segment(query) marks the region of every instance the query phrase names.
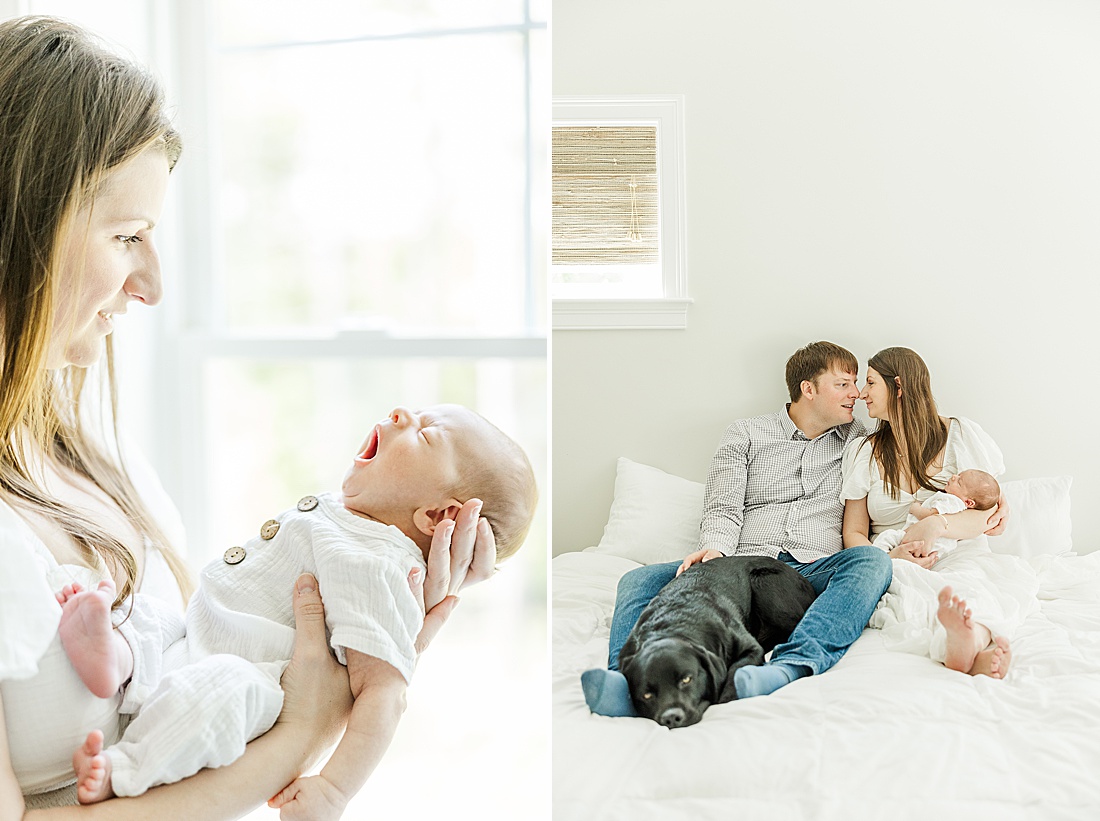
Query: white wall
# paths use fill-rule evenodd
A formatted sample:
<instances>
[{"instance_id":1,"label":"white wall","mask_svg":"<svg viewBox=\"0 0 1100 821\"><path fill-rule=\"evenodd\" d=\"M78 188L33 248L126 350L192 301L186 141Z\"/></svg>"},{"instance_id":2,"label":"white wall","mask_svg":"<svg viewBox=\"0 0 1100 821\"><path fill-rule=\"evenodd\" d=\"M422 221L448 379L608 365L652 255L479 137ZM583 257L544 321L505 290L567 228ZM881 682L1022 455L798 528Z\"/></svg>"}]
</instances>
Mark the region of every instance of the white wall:
<instances>
[{"instance_id":1,"label":"white wall","mask_svg":"<svg viewBox=\"0 0 1100 821\"><path fill-rule=\"evenodd\" d=\"M560 331L553 334L554 552L578 549L598 542L611 500L615 459L621 455L700 481L726 424L738 417L777 410L785 400L782 368L789 353L809 340L828 339L849 347L862 361L889 344L910 346L925 356L941 411L973 417L993 435L1005 453L1009 479L1072 474L1075 548L1082 552L1100 547L1086 523L1100 493L1096 442L1087 408L1100 406L1095 327L1100 283L1100 5L1086 0L842 0L763 3L746 0L554 0L553 77L555 95L665 92L686 94L689 289L694 302L686 331Z\"/></svg>"}]
</instances>

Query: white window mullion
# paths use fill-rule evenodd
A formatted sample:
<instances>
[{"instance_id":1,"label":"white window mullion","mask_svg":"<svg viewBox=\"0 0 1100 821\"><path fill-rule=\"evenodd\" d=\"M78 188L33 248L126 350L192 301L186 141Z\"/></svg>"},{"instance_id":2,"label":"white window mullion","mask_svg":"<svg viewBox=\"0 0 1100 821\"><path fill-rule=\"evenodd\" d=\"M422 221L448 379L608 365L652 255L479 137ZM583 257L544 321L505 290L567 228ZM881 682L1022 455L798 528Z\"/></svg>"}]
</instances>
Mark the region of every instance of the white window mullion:
<instances>
[{"instance_id":1,"label":"white window mullion","mask_svg":"<svg viewBox=\"0 0 1100 821\"><path fill-rule=\"evenodd\" d=\"M213 68L213 48L207 2L173 1L173 16L176 28L177 55L171 85L180 103L178 121L184 140L184 153L181 162L182 213L187 242L181 249L181 270L186 278L182 282L180 305L180 327L186 329L223 327L225 313L222 295L217 285L219 270L218 232L212 228L218 223L219 197L215 189L217 154L213 147L216 84L212 82Z\"/></svg>"},{"instance_id":2,"label":"white window mullion","mask_svg":"<svg viewBox=\"0 0 1100 821\"><path fill-rule=\"evenodd\" d=\"M170 56L158 67L174 105L173 120L183 136L184 152L173 175L172 196L179 212L173 230L174 239L163 260L167 294L160 329L161 361L172 364L155 373L157 412L161 430L169 433L158 438L151 456L169 493L179 509L187 531L191 556L201 555L213 537L212 520L205 495L205 478L214 467L209 459L203 355L188 344L188 337L219 325L222 313L215 275L217 251L213 226L218 205L213 189L210 89L211 58L207 2L172 1L166 4L151 3L156 15L158 54Z\"/></svg>"},{"instance_id":3,"label":"white window mullion","mask_svg":"<svg viewBox=\"0 0 1100 821\"><path fill-rule=\"evenodd\" d=\"M350 333L327 336L309 336L288 332L276 335L233 335L192 332L181 337L182 346L195 356L216 358L225 356L270 359L288 359L325 357L396 358L525 359L546 357L546 338L541 336L499 337L397 337Z\"/></svg>"}]
</instances>

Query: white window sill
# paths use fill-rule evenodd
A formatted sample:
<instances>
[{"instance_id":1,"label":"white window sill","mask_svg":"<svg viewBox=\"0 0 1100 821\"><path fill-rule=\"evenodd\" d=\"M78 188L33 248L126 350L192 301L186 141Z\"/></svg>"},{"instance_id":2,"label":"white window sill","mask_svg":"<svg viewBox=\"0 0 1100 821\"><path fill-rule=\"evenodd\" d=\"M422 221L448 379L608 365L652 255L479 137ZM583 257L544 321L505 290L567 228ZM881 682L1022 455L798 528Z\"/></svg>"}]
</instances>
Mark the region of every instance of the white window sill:
<instances>
[{"instance_id":1,"label":"white window sill","mask_svg":"<svg viewBox=\"0 0 1100 821\"><path fill-rule=\"evenodd\" d=\"M554 330L635 329L685 329L687 324L687 312L692 300L687 298L644 299L554 300L552 316Z\"/></svg>"}]
</instances>

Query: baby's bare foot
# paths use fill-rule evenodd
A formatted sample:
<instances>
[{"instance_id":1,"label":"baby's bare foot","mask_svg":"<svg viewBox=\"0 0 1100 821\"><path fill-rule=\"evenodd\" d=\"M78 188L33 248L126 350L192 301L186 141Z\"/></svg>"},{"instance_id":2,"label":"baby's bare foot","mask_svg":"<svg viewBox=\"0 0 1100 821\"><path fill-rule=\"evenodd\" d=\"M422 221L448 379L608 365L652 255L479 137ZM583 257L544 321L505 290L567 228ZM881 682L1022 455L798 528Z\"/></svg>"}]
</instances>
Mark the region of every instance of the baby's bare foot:
<instances>
[{"instance_id":1,"label":"baby's bare foot","mask_svg":"<svg viewBox=\"0 0 1100 821\"><path fill-rule=\"evenodd\" d=\"M985 675L998 679L1004 678L1007 674L1012 655L1008 639L1002 636L994 637L992 646L980 651L977 655L972 666L968 672L972 675Z\"/></svg>"},{"instance_id":2,"label":"baby's bare foot","mask_svg":"<svg viewBox=\"0 0 1100 821\"><path fill-rule=\"evenodd\" d=\"M83 746L74 753L73 766L77 776L77 791L78 801L82 804L96 803L115 796L111 784L111 763L109 757L102 752L103 744L103 733L94 729L88 736Z\"/></svg>"},{"instance_id":3,"label":"baby's bare foot","mask_svg":"<svg viewBox=\"0 0 1100 821\"><path fill-rule=\"evenodd\" d=\"M67 585L57 597L62 609L59 631L62 644L74 668L90 691L99 698L106 698L117 692L123 681L129 677L133 659L127 647L120 647L121 637L116 635L111 623L111 611L115 596L115 586L111 580L100 582L95 590L85 591L78 584Z\"/></svg>"},{"instance_id":4,"label":"baby's bare foot","mask_svg":"<svg viewBox=\"0 0 1100 821\"><path fill-rule=\"evenodd\" d=\"M937 617L947 632L946 654L944 664L950 669L967 672L971 670L978 652L976 629L965 601L953 596L951 586L945 586L938 594L939 607Z\"/></svg>"}]
</instances>

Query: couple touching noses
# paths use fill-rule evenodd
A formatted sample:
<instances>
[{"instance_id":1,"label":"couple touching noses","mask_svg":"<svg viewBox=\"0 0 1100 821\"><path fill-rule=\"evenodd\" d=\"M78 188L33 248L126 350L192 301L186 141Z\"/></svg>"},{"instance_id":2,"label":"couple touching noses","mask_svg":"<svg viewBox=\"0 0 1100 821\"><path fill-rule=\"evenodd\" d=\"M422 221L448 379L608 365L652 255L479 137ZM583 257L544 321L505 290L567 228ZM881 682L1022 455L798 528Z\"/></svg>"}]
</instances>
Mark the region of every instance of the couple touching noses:
<instances>
[{"instance_id":1,"label":"couple touching noses","mask_svg":"<svg viewBox=\"0 0 1100 821\"><path fill-rule=\"evenodd\" d=\"M894 397L886 379L870 363L867 368L864 388L859 387L857 371L843 370L843 366L834 362L830 370L811 380L804 380L798 385L802 395L788 405L789 416L803 434L812 440L833 428L854 423L856 400L864 402L870 419L882 422L897 430L895 437L903 451L905 441L900 424L902 388L900 375L895 372L889 381L894 387ZM903 541L889 552L891 558L905 559L929 569L937 560L932 549L937 537L933 522L927 527L912 530ZM704 552L697 551L686 558L682 570L695 562L723 555L720 551L711 549ZM883 352L879 357L892 351L908 351L908 349L892 348ZM1002 517L999 513L993 524L999 523ZM913 358L920 359L914 352L909 351ZM927 378L920 380L927 386Z\"/></svg>"},{"instance_id":2,"label":"couple touching noses","mask_svg":"<svg viewBox=\"0 0 1100 821\"><path fill-rule=\"evenodd\" d=\"M903 527L911 506L944 489L950 479L965 470L978 469L996 475L1004 471L999 449L977 424L962 418L940 416L932 396L928 371L921 357L908 348L887 348L868 360L866 387L859 389L856 356L837 344L822 341L808 344L788 358L785 375L790 401L780 411L733 422L726 431L707 472L698 549L682 562L644 566L626 573L620 581L611 629L608 670L590 670L581 675L588 707L600 715L635 715L629 691L617 667L618 653L643 609L664 585L695 563L724 555L767 555L791 565L813 585L818 595L786 643L777 646L766 664L741 668L734 674L737 698L766 695L801 677L828 671L862 633L901 564L925 574L936 561L936 538L964 539L1003 532L1009 510L1002 500L992 509L922 517L888 553L871 542L882 531ZM996 605L995 591L980 591L991 607L989 619L980 623L942 578L933 579L904 601L928 600L920 615L935 622L931 643L919 651L960 672L1003 677L1010 659L1006 634L1011 628ZM853 415L856 402L862 398L877 426L872 432Z\"/></svg>"}]
</instances>

